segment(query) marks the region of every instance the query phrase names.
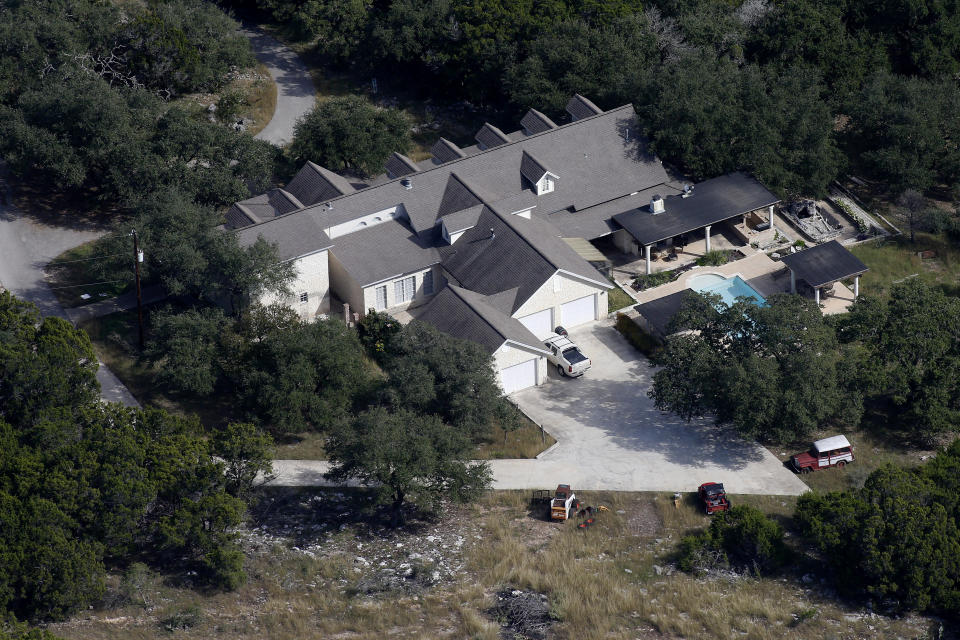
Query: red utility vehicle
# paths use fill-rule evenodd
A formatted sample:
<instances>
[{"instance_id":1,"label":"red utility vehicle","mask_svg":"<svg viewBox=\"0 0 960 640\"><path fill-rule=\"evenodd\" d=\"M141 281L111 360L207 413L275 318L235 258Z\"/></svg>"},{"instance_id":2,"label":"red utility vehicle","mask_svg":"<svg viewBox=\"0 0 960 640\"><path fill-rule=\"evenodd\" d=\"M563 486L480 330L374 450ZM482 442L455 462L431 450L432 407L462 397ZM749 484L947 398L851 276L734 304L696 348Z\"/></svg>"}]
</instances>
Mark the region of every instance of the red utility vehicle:
<instances>
[{"instance_id":1,"label":"red utility vehicle","mask_svg":"<svg viewBox=\"0 0 960 640\"><path fill-rule=\"evenodd\" d=\"M808 473L818 469L834 466L841 468L846 464L854 461L853 448L845 436L838 435L813 442L810 451L791 456L791 465L797 473Z\"/></svg>"},{"instance_id":2,"label":"red utility vehicle","mask_svg":"<svg viewBox=\"0 0 960 640\"><path fill-rule=\"evenodd\" d=\"M704 505L704 510L708 516L720 511L728 511L731 507L730 502L721 483L708 482L701 485L698 489L698 494L701 501Z\"/></svg>"}]
</instances>

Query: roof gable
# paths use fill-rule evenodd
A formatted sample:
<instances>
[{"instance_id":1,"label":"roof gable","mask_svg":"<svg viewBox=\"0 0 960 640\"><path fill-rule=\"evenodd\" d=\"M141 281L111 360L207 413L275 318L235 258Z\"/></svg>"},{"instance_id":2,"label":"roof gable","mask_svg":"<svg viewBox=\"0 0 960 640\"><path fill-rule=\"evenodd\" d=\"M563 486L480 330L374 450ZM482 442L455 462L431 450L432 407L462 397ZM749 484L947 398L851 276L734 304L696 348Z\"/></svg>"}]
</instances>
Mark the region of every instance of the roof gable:
<instances>
[{"instance_id":1,"label":"roof gable","mask_svg":"<svg viewBox=\"0 0 960 640\"><path fill-rule=\"evenodd\" d=\"M522 154L520 170L522 175L534 185L539 182L542 177L550 171L530 153L525 149Z\"/></svg>"},{"instance_id":2,"label":"roof gable","mask_svg":"<svg viewBox=\"0 0 960 640\"><path fill-rule=\"evenodd\" d=\"M483 148L490 149L511 142L510 138L499 129L486 122L474 137Z\"/></svg>"},{"instance_id":3,"label":"roof gable","mask_svg":"<svg viewBox=\"0 0 960 640\"><path fill-rule=\"evenodd\" d=\"M558 127L548 116L536 110L531 108L523 117L520 122L526 135L531 135L543 132Z\"/></svg>"},{"instance_id":4,"label":"roof gable","mask_svg":"<svg viewBox=\"0 0 960 640\"><path fill-rule=\"evenodd\" d=\"M566 111L570 114L574 121L603 113L603 110L601 109L590 100L579 94L575 94L569 101L566 107Z\"/></svg>"},{"instance_id":5,"label":"roof gable","mask_svg":"<svg viewBox=\"0 0 960 640\"><path fill-rule=\"evenodd\" d=\"M312 162L308 161L286 186L286 190L297 198L303 205L308 206L354 192L353 186L344 178Z\"/></svg>"},{"instance_id":6,"label":"roof gable","mask_svg":"<svg viewBox=\"0 0 960 640\"><path fill-rule=\"evenodd\" d=\"M417 319L433 325L445 333L480 344L491 354L508 341L545 353L542 343L525 327L518 321L490 304L490 298L476 292L449 284L416 314Z\"/></svg>"},{"instance_id":7,"label":"roof gable","mask_svg":"<svg viewBox=\"0 0 960 640\"><path fill-rule=\"evenodd\" d=\"M406 156L395 151L386 162L385 167L388 174L391 178L396 178L415 173L420 171L419 167L410 159Z\"/></svg>"},{"instance_id":8,"label":"roof gable","mask_svg":"<svg viewBox=\"0 0 960 640\"><path fill-rule=\"evenodd\" d=\"M445 138L442 137L431 147L430 152L435 162L441 164L462 158L466 156L465 152L456 145Z\"/></svg>"}]
</instances>

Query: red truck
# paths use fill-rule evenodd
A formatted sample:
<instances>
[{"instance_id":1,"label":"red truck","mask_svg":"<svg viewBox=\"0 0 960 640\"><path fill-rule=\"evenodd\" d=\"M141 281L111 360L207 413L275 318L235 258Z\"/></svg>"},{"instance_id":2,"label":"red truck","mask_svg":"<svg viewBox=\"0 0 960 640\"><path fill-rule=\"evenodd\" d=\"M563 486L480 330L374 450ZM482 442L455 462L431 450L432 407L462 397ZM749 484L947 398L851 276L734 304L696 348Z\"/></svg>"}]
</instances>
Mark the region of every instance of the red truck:
<instances>
[{"instance_id":1,"label":"red truck","mask_svg":"<svg viewBox=\"0 0 960 640\"><path fill-rule=\"evenodd\" d=\"M704 511L708 516L720 511L728 511L731 507L730 501L725 492L723 484L711 482L707 482L699 486L698 493L700 499L704 506Z\"/></svg>"},{"instance_id":2,"label":"red truck","mask_svg":"<svg viewBox=\"0 0 960 640\"><path fill-rule=\"evenodd\" d=\"M840 468L855 460L852 446L845 436L838 435L813 442L810 451L791 456L791 465L796 473L808 473L818 469L822 469L834 466Z\"/></svg>"}]
</instances>

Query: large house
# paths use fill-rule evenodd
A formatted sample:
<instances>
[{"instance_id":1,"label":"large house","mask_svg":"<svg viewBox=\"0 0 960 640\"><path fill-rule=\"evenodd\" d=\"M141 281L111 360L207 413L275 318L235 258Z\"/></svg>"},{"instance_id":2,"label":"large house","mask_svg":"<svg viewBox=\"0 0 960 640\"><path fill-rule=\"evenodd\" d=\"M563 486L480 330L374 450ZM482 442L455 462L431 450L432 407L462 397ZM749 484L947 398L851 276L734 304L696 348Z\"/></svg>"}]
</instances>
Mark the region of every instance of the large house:
<instances>
[{"instance_id":1,"label":"large house","mask_svg":"<svg viewBox=\"0 0 960 640\"><path fill-rule=\"evenodd\" d=\"M520 120L521 129L508 134L487 123L476 134L477 144L463 149L442 137L431 149L432 158L421 163L395 152L386 164L387 173L367 183L353 182L310 162L284 187L235 204L227 214L227 228L235 229L242 245L261 237L277 246L281 259L295 262L297 274L288 303L308 320L330 311L332 295L350 311L363 315L369 309L394 313L404 311L451 334L480 344L492 354L503 388L507 393L545 382L547 365L542 339L560 324L568 328L605 318L610 282L573 249L568 239L593 239L612 234L618 247L635 254L661 240L661 233L644 234L643 219L659 213L656 230L673 233L689 227L650 201L683 196L683 185L671 182L659 160L649 154L637 130L636 114L630 104L604 112L583 96L574 95L567 107L571 122L559 125L533 108ZM744 205L720 207L728 219L777 200L751 177L734 175L755 197ZM707 195L694 220L698 229L716 217L699 211L711 208Z\"/></svg>"}]
</instances>

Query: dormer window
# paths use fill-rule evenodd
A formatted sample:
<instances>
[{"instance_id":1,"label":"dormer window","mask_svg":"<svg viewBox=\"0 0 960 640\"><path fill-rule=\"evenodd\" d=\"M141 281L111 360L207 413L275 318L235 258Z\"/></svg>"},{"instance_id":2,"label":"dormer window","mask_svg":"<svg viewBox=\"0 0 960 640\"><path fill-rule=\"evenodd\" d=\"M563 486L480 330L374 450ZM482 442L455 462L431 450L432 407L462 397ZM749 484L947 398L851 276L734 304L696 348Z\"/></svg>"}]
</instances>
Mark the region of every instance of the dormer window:
<instances>
[{"instance_id":1,"label":"dormer window","mask_svg":"<svg viewBox=\"0 0 960 640\"><path fill-rule=\"evenodd\" d=\"M538 184L538 195L542 195L553 192L555 187L555 182L550 174L545 174Z\"/></svg>"}]
</instances>

